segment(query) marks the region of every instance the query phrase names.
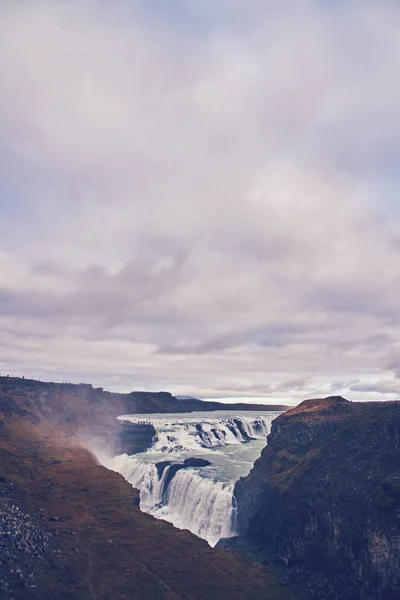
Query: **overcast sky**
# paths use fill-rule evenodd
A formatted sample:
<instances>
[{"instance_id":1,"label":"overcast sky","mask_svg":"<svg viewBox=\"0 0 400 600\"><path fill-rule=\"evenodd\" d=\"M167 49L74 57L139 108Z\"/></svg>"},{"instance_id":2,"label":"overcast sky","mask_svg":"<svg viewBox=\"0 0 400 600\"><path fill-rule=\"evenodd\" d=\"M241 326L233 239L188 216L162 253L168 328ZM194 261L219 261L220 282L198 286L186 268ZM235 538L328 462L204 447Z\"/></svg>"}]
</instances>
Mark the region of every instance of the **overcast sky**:
<instances>
[{"instance_id":1,"label":"overcast sky","mask_svg":"<svg viewBox=\"0 0 400 600\"><path fill-rule=\"evenodd\" d=\"M149 389L211 397L299 398L340 393L354 399L394 399L400 389L400 8L396 1L259 0L29 0L2 0L0 12L0 372L52 380L86 381L114 390Z\"/></svg>"}]
</instances>

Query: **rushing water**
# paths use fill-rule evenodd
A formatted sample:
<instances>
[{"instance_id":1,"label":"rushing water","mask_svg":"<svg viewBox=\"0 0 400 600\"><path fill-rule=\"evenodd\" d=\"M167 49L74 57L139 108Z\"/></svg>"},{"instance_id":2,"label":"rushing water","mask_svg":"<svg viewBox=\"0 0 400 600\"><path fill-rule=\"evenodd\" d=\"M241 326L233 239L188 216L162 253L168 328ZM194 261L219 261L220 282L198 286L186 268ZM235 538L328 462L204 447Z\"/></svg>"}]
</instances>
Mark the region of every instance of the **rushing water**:
<instances>
[{"instance_id":1,"label":"rushing water","mask_svg":"<svg viewBox=\"0 0 400 600\"><path fill-rule=\"evenodd\" d=\"M130 456L125 454L101 460L106 466L120 473L136 488L140 489L140 507L143 511L170 522L179 528L188 529L198 536L208 541L210 545L215 545L219 539L235 535L235 501L233 495L234 484L239 478L248 474L254 462L260 455L270 431L271 422L279 413L273 412L259 413L239 411L235 413L218 412L181 414L131 415L120 416L120 420L136 423L150 422L156 431L152 446L146 452ZM200 458L210 462L210 466L177 468L185 459Z\"/></svg>"}]
</instances>

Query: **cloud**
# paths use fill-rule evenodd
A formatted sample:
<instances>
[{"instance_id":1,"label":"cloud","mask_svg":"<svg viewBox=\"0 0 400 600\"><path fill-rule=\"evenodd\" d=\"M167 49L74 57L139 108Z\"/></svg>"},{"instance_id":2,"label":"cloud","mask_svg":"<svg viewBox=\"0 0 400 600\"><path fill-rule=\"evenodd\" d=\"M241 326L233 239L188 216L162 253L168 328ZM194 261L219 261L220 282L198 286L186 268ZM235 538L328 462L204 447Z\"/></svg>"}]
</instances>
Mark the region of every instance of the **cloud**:
<instances>
[{"instance_id":1,"label":"cloud","mask_svg":"<svg viewBox=\"0 0 400 600\"><path fill-rule=\"evenodd\" d=\"M396 166L400 151L400 92L397 85L400 10L395 3L374 2L330 5L314 0L288 3L184 0L166 13L152 3L92 0L84 3L40 0L34 5L4 2L0 9L0 300L1 370L47 377L86 379L115 388L166 388L181 393L212 395L302 394L328 391L347 382L349 393L366 392L371 378L384 379L396 366L400 313L396 299L400 276L400 223L393 192L399 182Z\"/></svg>"},{"instance_id":2,"label":"cloud","mask_svg":"<svg viewBox=\"0 0 400 600\"><path fill-rule=\"evenodd\" d=\"M384 379L378 380L371 382L364 382L359 380L355 383L350 386L350 390L356 392L368 393L389 394L394 394L397 398L400 393L400 380L391 378L393 379Z\"/></svg>"}]
</instances>

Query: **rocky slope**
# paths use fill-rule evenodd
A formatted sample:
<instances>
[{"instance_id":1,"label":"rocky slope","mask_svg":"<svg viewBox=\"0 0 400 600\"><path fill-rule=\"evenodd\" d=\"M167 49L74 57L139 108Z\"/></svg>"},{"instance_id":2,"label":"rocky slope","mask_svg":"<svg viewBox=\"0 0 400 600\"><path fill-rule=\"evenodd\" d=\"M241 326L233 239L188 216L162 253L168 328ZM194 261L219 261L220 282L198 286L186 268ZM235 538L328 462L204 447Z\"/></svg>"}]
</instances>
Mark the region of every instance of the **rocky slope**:
<instances>
[{"instance_id":1,"label":"rocky slope","mask_svg":"<svg viewBox=\"0 0 400 600\"><path fill-rule=\"evenodd\" d=\"M284 410L288 407L281 405L258 405L224 404L216 402L207 402L196 399L179 400L168 392L153 393L136 391L128 394L112 393L105 391L101 388L94 388L89 384L52 383L20 378L0 377L0 411L4 414L15 415L35 423L40 423L42 433L47 426L50 433L57 427L61 428L65 435L79 436L81 440L106 447L112 452L117 453L123 452L132 453L145 450L149 445L155 430L147 424L140 426L133 424L122 424L115 417L125 414L177 413L182 412L228 410L238 411L243 409L261 411Z\"/></svg>"},{"instance_id":2,"label":"rocky slope","mask_svg":"<svg viewBox=\"0 0 400 600\"><path fill-rule=\"evenodd\" d=\"M213 599L248 600L290 600L290 596L259 566L243 560L223 550L212 549L203 540L143 513L138 509L138 494L121 476L102 467L82 444L85 435L102 436L112 428L117 414L153 409L168 410L179 401L167 394L136 394L123 396L95 390L90 386L73 386L0 378L0 596L2 600L173 600L209 600ZM130 435L118 438L120 443L132 443Z\"/></svg>"},{"instance_id":3,"label":"rocky slope","mask_svg":"<svg viewBox=\"0 0 400 600\"><path fill-rule=\"evenodd\" d=\"M278 417L273 423L267 446L248 477L242 479L236 484L235 493L238 504L238 526L243 536L224 545L239 549L266 562L308 600L398 600L400 596L400 402L372 403L351 403L339 397L322 400L309 400Z\"/></svg>"}]
</instances>

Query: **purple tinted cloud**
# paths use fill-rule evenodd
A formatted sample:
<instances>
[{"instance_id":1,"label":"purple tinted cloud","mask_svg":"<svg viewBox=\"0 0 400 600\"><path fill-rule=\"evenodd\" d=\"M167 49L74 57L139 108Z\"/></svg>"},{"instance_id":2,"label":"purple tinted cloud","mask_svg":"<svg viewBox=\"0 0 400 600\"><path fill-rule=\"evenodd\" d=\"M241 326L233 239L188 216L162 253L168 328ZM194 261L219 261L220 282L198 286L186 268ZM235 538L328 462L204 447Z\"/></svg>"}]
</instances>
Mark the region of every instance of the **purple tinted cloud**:
<instances>
[{"instance_id":1,"label":"purple tinted cloud","mask_svg":"<svg viewBox=\"0 0 400 600\"><path fill-rule=\"evenodd\" d=\"M397 300L400 268L400 224L394 191L399 185L396 160L400 152L400 93L397 83L400 11L396 3L329 3L307 0L294 4L263 2L184 0L168 15L155 3L115 1L111 8L100 0L88 3L37 1L34 6L5 2L0 9L0 266L0 370L36 376L92 380L112 388L167 388L180 393L284 397L323 394L336 390L375 398L394 393L396 383L389 371L397 371L400 313Z\"/></svg>"}]
</instances>

